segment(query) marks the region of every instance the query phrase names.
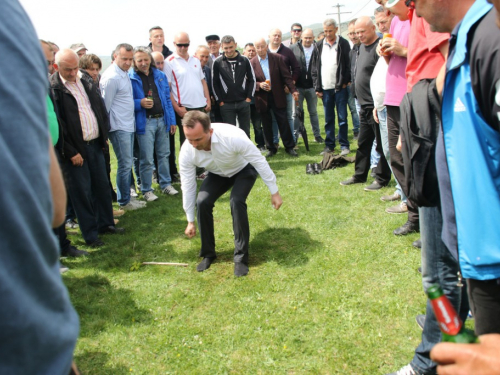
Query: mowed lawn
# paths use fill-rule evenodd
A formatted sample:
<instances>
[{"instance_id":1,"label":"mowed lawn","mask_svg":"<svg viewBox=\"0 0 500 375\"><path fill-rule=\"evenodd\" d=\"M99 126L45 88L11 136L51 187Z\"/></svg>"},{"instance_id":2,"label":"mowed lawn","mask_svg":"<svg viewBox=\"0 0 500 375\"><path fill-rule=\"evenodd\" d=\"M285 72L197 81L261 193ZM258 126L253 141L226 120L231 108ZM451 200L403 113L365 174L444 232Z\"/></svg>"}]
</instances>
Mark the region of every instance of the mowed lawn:
<instances>
[{"instance_id":1,"label":"mowed lawn","mask_svg":"<svg viewBox=\"0 0 500 375\"><path fill-rule=\"evenodd\" d=\"M415 315L425 311L425 299L418 270L421 252L410 245L418 236L395 237L391 232L406 221L406 215L389 215L383 211L392 204L381 202L380 196L394 192L394 183L378 192L364 192L363 185L339 186L339 182L352 176L354 164L317 175L306 175L306 163L321 162L320 153L324 146L314 142L310 125L306 118L311 150L307 153L301 139L298 158L290 158L282 148L269 162L276 175L283 201L282 209L276 211L271 207L269 190L259 178L247 201L251 227L249 276L240 278L233 277L233 235L228 193L220 198L214 210L218 259L204 274L196 272L200 242L199 235L189 241L184 234L186 223L181 194L173 197L162 195L144 209L125 213L118 225L126 229L125 235L102 236L105 246L99 249L87 249L78 233L70 236L75 245L90 252L89 257L63 260L71 269L62 276L80 318L81 330L74 357L83 374L382 374L394 371L409 362L422 334L415 321ZM139 265L146 261L189 263L187 267ZM352 124L349 118L349 133L353 157L357 143L352 141Z\"/></svg>"}]
</instances>

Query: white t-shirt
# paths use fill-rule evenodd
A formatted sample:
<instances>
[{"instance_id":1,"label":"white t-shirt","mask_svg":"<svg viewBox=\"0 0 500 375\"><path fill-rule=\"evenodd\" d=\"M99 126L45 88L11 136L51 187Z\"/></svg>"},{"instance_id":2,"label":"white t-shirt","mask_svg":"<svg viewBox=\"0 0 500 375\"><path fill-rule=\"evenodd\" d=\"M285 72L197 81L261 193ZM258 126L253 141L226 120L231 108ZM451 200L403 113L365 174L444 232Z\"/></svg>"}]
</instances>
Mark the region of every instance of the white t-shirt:
<instances>
[{"instance_id":1,"label":"white t-shirt","mask_svg":"<svg viewBox=\"0 0 500 375\"><path fill-rule=\"evenodd\" d=\"M314 50L314 45L309 46L311 47L307 47L303 46L306 63L306 70L310 69L309 68L309 64L312 56L312 54Z\"/></svg>"},{"instance_id":2,"label":"white t-shirt","mask_svg":"<svg viewBox=\"0 0 500 375\"><path fill-rule=\"evenodd\" d=\"M178 105L188 108L199 108L207 106L207 101L204 95L202 80L206 80L201 67L201 62L195 57L191 57L187 60L174 53L166 59L163 70L166 75L171 86L171 90Z\"/></svg>"},{"instance_id":3,"label":"white t-shirt","mask_svg":"<svg viewBox=\"0 0 500 375\"><path fill-rule=\"evenodd\" d=\"M335 89L336 83L336 76L338 67L337 60L337 54L339 37L337 36L335 41L332 46L329 45L325 38L323 42L323 46L321 56L321 72L322 86L323 90Z\"/></svg>"},{"instance_id":4,"label":"white t-shirt","mask_svg":"<svg viewBox=\"0 0 500 375\"><path fill-rule=\"evenodd\" d=\"M386 78L388 67L386 60L382 57L380 57L373 71L370 81L370 88L375 108L380 111L384 108L384 101L386 90Z\"/></svg>"}]
</instances>

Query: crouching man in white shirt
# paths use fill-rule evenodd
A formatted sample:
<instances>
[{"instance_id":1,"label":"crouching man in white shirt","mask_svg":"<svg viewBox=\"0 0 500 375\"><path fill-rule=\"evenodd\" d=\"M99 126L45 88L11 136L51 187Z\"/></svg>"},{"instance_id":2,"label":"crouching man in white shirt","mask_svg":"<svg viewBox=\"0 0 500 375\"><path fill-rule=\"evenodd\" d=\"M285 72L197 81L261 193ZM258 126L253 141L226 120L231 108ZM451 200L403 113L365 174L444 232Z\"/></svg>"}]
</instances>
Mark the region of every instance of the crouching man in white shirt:
<instances>
[{"instance_id":1,"label":"crouching man in white shirt","mask_svg":"<svg viewBox=\"0 0 500 375\"><path fill-rule=\"evenodd\" d=\"M201 111L190 111L184 117L182 123L187 142L182 145L179 158L181 183L183 194L183 207L187 216L188 223L185 233L190 239L196 235L196 227L194 222L195 202L197 209L197 217L201 240L201 246L200 257L204 258L197 267L197 271L201 272L207 270L216 258L213 213L213 207L218 198L232 188L230 199L230 203L233 220L234 242L235 246L234 255L234 276L244 276L248 274L248 251L250 234L246 200L259 174L270 190L272 206L278 210L282 204L282 199L278 191L275 176L265 158L242 130L231 125L219 123L211 124L209 116ZM196 198L196 167L204 168L209 172L201 187Z\"/></svg>"}]
</instances>

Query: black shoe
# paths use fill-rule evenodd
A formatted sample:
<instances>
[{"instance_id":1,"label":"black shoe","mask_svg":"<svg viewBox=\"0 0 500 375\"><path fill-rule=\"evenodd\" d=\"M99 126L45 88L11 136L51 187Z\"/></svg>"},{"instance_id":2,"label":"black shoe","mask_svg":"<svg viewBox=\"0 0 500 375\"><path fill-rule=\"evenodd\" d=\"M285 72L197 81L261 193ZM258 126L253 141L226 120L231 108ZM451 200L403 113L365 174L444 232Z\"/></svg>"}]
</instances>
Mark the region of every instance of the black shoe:
<instances>
[{"instance_id":1,"label":"black shoe","mask_svg":"<svg viewBox=\"0 0 500 375\"><path fill-rule=\"evenodd\" d=\"M315 174L315 171L312 164L307 164L306 167L306 174Z\"/></svg>"},{"instance_id":2,"label":"black shoe","mask_svg":"<svg viewBox=\"0 0 500 375\"><path fill-rule=\"evenodd\" d=\"M202 272L206 270L210 267L212 263L216 258L217 257L208 258L210 257L205 257L197 266L197 270L198 272Z\"/></svg>"},{"instance_id":3,"label":"black shoe","mask_svg":"<svg viewBox=\"0 0 500 375\"><path fill-rule=\"evenodd\" d=\"M241 262L235 262L234 269L234 275L237 277L245 276L248 274L249 270L248 266Z\"/></svg>"},{"instance_id":4,"label":"black shoe","mask_svg":"<svg viewBox=\"0 0 500 375\"><path fill-rule=\"evenodd\" d=\"M321 164L317 163L314 163L313 166L314 171L317 175L318 174L322 173L322 169Z\"/></svg>"},{"instance_id":5,"label":"black shoe","mask_svg":"<svg viewBox=\"0 0 500 375\"><path fill-rule=\"evenodd\" d=\"M269 150L266 155L265 157L268 158L270 158L276 155L276 151L273 151Z\"/></svg>"},{"instance_id":6,"label":"black shoe","mask_svg":"<svg viewBox=\"0 0 500 375\"><path fill-rule=\"evenodd\" d=\"M85 251L77 249L77 248L71 245L67 251L61 253L62 256L73 257L78 257L85 256L89 255L89 253Z\"/></svg>"},{"instance_id":7,"label":"black shoe","mask_svg":"<svg viewBox=\"0 0 500 375\"><path fill-rule=\"evenodd\" d=\"M359 132L354 132L353 135L353 139L356 140L357 140L359 136Z\"/></svg>"},{"instance_id":8,"label":"black shoe","mask_svg":"<svg viewBox=\"0 0 500 375\"><path fill-rule=\"evenodd\" d=\"M376 181L373 182L373 183L368 186L367 186L363 189L366 191L376 191L384 187L385 186L380 184Z\"/></svg>"},{"instance_id":9,"label":"black shoe","mask_svg":"<svg viewBox=\"0 0 500 375\"><path fill-rule=\"evenodd\" d=\"M171 179L171 183L174 184L174 183L177 184L181 182L179 177L175 176L172 176Z\"/></svg>"},{"instance_id":10,"label":"black shoe","mask_svg":"<svg viewBox=\"0 0 500 375\"><path fill-rule=\"evenodd\" d=\"M350 178L350 179L340 182L340 186L341 185L345 186L359 183L362 183L362 181L359 181L357 180L353 177Z\"/></svg>"},{"instance_id":11,"label":"black shoe","mask_svg":"<svg viewBox=\"0 0 500 375\"><path fill-rule=\"evenodd\" d=\"M372 178L376 178L376 174L374 170L375 169L371 169L371 171L370 175Z\"/></svg>"},{"instance_id":12,"label":"black shoe","mask_svg":"<svg viewBox=\"0 0 500 375\"><path fill-rule=\"evenodd\" d=\"M426 315L420 314L416 316L416 321L419 327L423 330L424 328L426 317Z\"/></svg>"},{"instance_id":13,"label":"black shoe","mask_svg":"<svg viewBox=\"0 0 500 375\"><path fill-rule=\"evenodd\" d=\"M125 232L125 229L123 228L119 228L115 226L109 226L102 228L97 231L101 234L121 234Z\"/></svg>"},{"instance_id":14,"label":"black shoe","mask_svg":"<svg viewBox=\"0 0 500 375\"><path fill-rule=\"evenodd\" d=\"M89 243L88 241L87 244L87 245L93 248L96 248L104 245L104 242L99 239L98 237L95 241Z\"/></svg>"},{"instance_id":15,"label":"black shoe","mask_svg":"<svg viewBox=\"0 0 500 375\"><path fill-rule=\"evenodd\" d=\"M419 232L419 225L420 224L408 221L405 224L398 228L393 231L394 235L398 235L398 236L402 235L406 235L411 233L415 233Z\"/></svg>"},{"instance_id":16,"label":"black shoe","mask_svg":"<svg viewBox=\"0 0 500 375\"><path fill-rule=\"evenodd\" d=\"M299 156L296 151L292 148L291 149L287 149L286 152L287 153L291 156L293 157L297 157Z\"/></svg>"},{"instance_id":17,"label":"black shoe","mask_svg":"<svg viewBox=\"0 0 500 375\"><path fill-rule=\"evenodd\" d=\"M421 240L419 237L419 239L413 242L412 245L414 247L421 249L422 243L421 244Z\"/></svg>"},{"instance_id":18,"label":"black shoe","mask_svg":"<svg viewBox=\"0 0 500 375\"><path fill-rule=\"evenodd\" d=\"M315 138L315 142L320 143L324 143L324 139L320 136L316 137Z\"/></svg>"}]
</instances>

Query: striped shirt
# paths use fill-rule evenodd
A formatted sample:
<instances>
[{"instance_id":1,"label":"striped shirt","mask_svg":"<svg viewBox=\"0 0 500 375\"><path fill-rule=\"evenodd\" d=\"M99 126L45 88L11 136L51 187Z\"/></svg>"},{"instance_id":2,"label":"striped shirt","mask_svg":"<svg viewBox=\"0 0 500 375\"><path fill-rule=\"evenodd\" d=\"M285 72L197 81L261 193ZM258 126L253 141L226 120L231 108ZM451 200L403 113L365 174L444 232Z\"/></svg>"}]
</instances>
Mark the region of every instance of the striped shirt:
<instances>
[{"instance_id":1,"label":"striped shirt","mask_svg":"<svg viewBox=\"0 0 500 375\"><path fill-rule=\"evenodd\" d=\"M73 96L77 102L84 141L89 141L99 137L99 129L96 117L91 107L90 101L81 81L80 77L76 76L76 82L72 82L65 80L61 75L60 77L65 86Z\"/></svg>"}]
</instances>

